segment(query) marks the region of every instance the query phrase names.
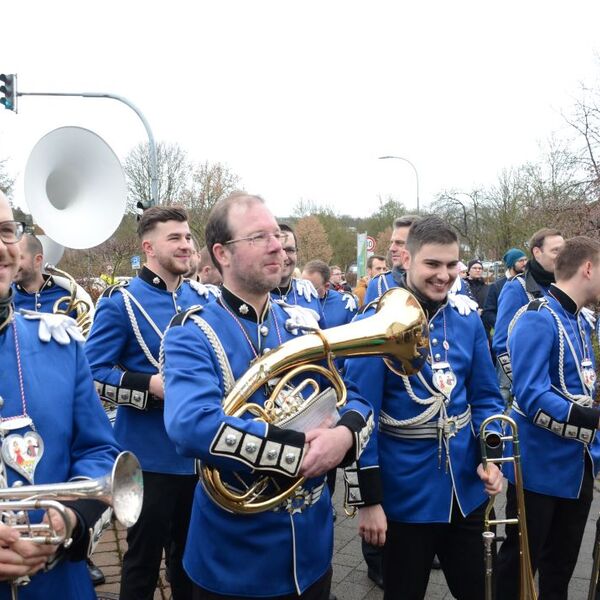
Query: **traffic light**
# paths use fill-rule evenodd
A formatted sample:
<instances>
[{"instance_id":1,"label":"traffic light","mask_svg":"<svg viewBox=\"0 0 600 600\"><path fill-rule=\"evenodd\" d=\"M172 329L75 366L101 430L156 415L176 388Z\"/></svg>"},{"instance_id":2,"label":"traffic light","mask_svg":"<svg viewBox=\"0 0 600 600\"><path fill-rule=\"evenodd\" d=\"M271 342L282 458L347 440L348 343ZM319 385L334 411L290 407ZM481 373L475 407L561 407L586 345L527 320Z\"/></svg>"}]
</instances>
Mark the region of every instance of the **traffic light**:
<instances>
[{"instance_id":1,"label":"traffic light","mask_svg":"<svg viewBox=\"0 0 600 600\"><path fill-rule=\"evenodd\" d=\"M17 112L17 78L16 74L0 74L0 80L3 84L0 88L0 93L4 96L0 98L0 103L3 104L6 109Z\"/></svg>"}]
</instances>

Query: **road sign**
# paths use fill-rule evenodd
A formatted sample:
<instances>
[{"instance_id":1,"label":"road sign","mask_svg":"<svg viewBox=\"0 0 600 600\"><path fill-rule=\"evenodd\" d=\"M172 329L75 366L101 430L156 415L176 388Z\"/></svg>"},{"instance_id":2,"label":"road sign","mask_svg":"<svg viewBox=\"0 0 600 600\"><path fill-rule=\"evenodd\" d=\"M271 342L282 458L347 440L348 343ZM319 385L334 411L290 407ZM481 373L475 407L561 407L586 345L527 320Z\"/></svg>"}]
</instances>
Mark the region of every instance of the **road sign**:
<instances>
[{"instance_id":1,"label":"road sign","mask_svg":"<svg viewBox=\"0 0 600 600\"><path fill-rule=\"evenodd\" d=\"M139 255L135 255L131 257L131 268L134 270L139 270L141 267L141 260Z\"/></svg>"},{"instance_id":2,"label":"road sign","mask_svg":"<svg viewBox=\"0 0 600 600\"><path fill-rule=\"evenodd\" d=\"M376 239L371 236L367 236L366 241L366 247L368 252L370 252L374 251L376 244Z\"/></svg>"}]
</instances>

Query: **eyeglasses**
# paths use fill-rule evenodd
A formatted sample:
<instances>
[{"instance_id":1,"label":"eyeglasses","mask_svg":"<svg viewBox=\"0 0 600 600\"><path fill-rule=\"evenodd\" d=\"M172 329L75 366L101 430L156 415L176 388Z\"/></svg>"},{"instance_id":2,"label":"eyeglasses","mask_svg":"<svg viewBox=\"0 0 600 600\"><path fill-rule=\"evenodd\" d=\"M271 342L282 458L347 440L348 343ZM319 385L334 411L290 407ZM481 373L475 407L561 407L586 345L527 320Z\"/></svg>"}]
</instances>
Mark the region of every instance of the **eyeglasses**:
<instances>
[{"instance_id":1,"label":"eyeglasses","mask_svg":"<svg viewBox=\"0 0 600 600\"><path fill-rule=\"evenodd\" d=\"M284 247L283 249L286 254L294 254L297 252L297 248L295 247Z\"/></svg>"},{"instance_id":2,"label":"eyeglasses","mask_svg":"<svg viewBox=\"0 0 600 600\"><path fill-rule=\"evenodd\" d=\"M22 239L25 229L25 223L17 221L5 221L0 223L0 240L6 244L13 244L18 242Z\"/></svg>"},{"instance_id":3,"label":"eyeglasses","mask_svg":"<svg viewBox=\"0 0 600 600\"><path fill-rule=\"evenodd\" d=\"M286 242L288 238L288 234L283 232L273 233L262 232L253 235L230 240L224 243L224 245L228 245L243 241L248 241L252 245L259 247L266 247L272 238L282 244Z\"/></svg>"}]
</instances>

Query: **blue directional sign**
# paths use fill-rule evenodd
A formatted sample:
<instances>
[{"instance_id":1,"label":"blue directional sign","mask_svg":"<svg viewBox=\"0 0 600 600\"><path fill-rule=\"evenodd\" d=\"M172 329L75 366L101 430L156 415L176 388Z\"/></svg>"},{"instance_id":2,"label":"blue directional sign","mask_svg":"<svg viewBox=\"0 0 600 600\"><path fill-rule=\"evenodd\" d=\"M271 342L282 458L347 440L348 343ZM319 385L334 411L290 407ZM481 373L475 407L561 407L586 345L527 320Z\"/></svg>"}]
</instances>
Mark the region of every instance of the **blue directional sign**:
<instances>
[{"instance_id":1,"label":"blue directional sign","mask_svg":"<svg viewBox=\"0 0 600 600\"><path fill-rule=\"evenodd\" d=\"M141 267L141 259L139 255L135 255L131 257L131 268L136 271L140 269Z\"/></svg>"}]
</instances>

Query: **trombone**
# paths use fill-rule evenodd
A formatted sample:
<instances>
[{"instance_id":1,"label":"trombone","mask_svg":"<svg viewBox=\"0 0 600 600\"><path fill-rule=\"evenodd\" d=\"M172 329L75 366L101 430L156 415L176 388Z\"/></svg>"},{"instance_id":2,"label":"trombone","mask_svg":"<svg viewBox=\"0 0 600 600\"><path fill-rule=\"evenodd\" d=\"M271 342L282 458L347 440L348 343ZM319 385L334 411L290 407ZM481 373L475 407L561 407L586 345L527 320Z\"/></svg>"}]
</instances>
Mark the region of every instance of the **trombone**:
<instances>
[{"instance_id":1,"label":"trombone","mask_svg":"<svg viewBox=\"0 0 600 600\"><path fill-rule=\"evenodd\" d=\"M493 600L493 545L496 540L496 535L492 527L500 524L509 525L517 525L519 529L520 567L520 577L519 600L537 600L537 596L531 564L526 523L526 514L517 423L510 417L501 413L485 418L480 427L480 441L483 467L487 469L488 463L499 464L513 462L517 503L517 517L500 519L491 518L495 497L491 496L486 507L484 518L484 529L483 534L485 571L485 600ZM513 452L512 456L504 456L502 452L506 441L512 442ZM494 422L499 422L502 433L487 429Z\"/></svg>"},{"instance_id":2,"label":"trombone","mask_svg":"<svg viewBox=\"0 0 600 600\"><path fill-rule=\"evenodd\" d=\"M137 520L141 511L143 498L143 480L140 465L134 454L126 451L118 455L110 472L96 479L85 479L64 483L18 486L0 489L0 512L1 522L16 529L22 538L37 544L62 545L67 548L71 545L73 532L75 525L69 517L66 507L61 503L81 499L98 500L112 507L117 520L126 527L132 526ZM40 509L46 511L56 511L64 524L64 529L59 532L52 527L51 520L32 523L28 512ZM11 581L11 591L13 600L17 598L17 586L27 584L29 579L25 577Z\"/></svg>"}]
</instances>

